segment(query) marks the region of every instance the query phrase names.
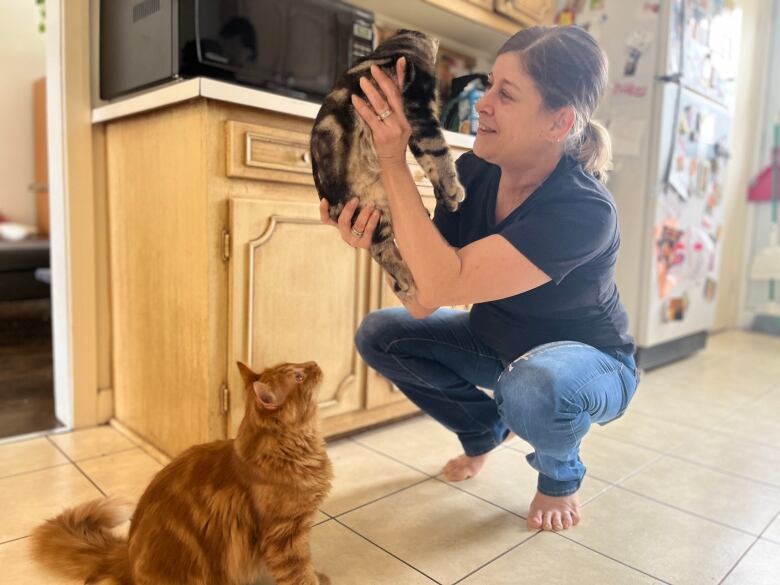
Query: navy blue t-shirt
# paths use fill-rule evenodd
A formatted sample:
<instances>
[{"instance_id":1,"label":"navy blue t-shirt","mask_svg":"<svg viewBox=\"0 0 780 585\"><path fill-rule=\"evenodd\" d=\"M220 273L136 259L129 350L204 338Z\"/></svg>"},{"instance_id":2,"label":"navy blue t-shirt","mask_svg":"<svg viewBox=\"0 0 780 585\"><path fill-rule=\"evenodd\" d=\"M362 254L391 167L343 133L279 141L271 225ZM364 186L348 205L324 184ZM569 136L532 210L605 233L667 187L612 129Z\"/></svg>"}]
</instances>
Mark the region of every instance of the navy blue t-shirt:
<instances>
[{"instance_id":1,"label":"navy blue t-shirt","mask_svg":"<svg viewBox=\"0 0 780 585\"><path fill-rule=\"evenodd\" d=\"M620 349L630 354L634 352L634 339L627 333L628 321L626 312L620 301L614 275L620 237L615 202L605 186L584 170L579 162L565 155L548 179L500 223L495 222L496 199L501 170L468 151L457 160L458 175L466 191L466 198L460 209L453 214L437 205L433 222L450 245L459 248L493 234L500 234L552 280L527 292L499 300L475 304L470 311L470 323L475 334L507 362L544 343L567 340L579 341L601 349Z\"/></svg>"}]
</instances>

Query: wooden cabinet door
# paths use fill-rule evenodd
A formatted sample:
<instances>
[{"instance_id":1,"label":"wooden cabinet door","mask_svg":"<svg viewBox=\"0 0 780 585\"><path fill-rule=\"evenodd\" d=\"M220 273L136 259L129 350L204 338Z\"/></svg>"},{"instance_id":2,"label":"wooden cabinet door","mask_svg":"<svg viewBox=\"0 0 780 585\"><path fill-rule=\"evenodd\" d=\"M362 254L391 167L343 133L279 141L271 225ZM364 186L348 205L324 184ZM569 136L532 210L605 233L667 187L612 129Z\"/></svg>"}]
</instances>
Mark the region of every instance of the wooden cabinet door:
<instances>
[{"instance_id":1,"label":"wooden cabinet door","mask_svg":"<svg viewBox=\"0 0 780 585\"><path fill-rule=\"evenodd\" d=\"M300 362L315 360L325 373L319 396L321 417L327 418L363 408L364 369L354 345L354 333L366 311L369 258L366 252L346 246L336 230L320 223L317 198L312 190L311 202L266 201L235 198L230 200L230 316L228 380L230 391L229 435L234 437L244 412L244 389L235 361L243 361L258 371L281 362Z\"/></svg>"},{"instance_id":2,"label":"wooden cabinet door","mask_svg":"<svg viewBox=\"0 0 780 585\"><path fill-rule=\"evenodd\" d=\"M495 11L524 25L548 24L552 24L555 14L556 3L555 0L496 0Z\"/></svg>"}]
</instances>

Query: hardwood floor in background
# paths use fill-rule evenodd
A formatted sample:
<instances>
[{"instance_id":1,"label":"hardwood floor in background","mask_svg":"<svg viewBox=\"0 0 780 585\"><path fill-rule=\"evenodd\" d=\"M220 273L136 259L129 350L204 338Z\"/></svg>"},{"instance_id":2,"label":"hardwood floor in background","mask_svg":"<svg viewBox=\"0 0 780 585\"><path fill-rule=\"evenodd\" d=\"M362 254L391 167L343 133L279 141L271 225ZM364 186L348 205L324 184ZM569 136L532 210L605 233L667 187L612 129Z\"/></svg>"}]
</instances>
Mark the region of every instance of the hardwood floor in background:
<instances>
[{"instance_id":1,"label":"hardwood floor in background","mask_svg":"<svg viewBox=\"0 0 780 585\"><path fill-rule=\"evenodd\" d=\"M59 425L54 415L52 353L50 310L50 302L47 298L37 300L0 302L0 438L51 429Z\"/></svg>"}]
</instances>

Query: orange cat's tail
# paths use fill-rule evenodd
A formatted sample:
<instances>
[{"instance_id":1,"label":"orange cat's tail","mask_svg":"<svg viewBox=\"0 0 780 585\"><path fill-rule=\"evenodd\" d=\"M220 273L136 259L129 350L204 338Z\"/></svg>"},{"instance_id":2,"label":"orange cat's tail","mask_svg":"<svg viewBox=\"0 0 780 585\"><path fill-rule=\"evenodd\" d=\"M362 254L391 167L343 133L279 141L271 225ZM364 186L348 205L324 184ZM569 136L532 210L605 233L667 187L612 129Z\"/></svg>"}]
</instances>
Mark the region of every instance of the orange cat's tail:
<instances>
[{"instance_id":1,"label":"orange cat's tail","mask_svg":"<svg viewBox=\"0 0 780 585\"><path fill-rule=\"evenodd\" d=\"M128 519L130 515L129 507L114 499L99 499L69 509L35 529L32 535L33 556L40 562L55 572L73 579L91 582L105 579L107 584L130 584L127 540L112 534L111 529Z\"/></svg>"}]
</instances>

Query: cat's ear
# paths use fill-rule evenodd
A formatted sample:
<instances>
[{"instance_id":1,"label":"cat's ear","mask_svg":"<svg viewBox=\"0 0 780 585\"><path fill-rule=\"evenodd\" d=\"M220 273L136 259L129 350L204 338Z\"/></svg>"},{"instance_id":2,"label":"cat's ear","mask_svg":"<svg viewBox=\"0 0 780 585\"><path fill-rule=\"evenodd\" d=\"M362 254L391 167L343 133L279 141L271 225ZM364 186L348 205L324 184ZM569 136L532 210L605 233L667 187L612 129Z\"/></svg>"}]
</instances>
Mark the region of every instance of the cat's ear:
<instances>
[{"instance_id":1,"label":"cat's ear","mask_svg":"<svg viewBox=\"0 0 780 585\"><path fill-rule=\"evenodd\" d=\"M401 91L402 94L405 94L407 90L413 83L415 79L416 75L416 68L413 61L407 57L405 58L406 64L404 74L404 82Z\"/></svg>"},{"instance_id":2,"label":"cat's ear","mask_svg":"<svg viewBox=\"0 0 780 585\"><path fill-rule=\"evenodd\" d=\"M276 410L284 401L273 389L270 385L257 380L252 383L252 388L257 398L256 404L261 408L268 410Z\"/></svg>"},{"instance_id":3,"label":"cat's ear","mask_svg":"<svg viewBox=\"0 0 780 585\"><path fill-rule=\"evenodd\" d=\"M237 365L240 372L246 387L247 386L251 385L259 376L250 368L238 360Z\"/></svg>"}]
</instances>

